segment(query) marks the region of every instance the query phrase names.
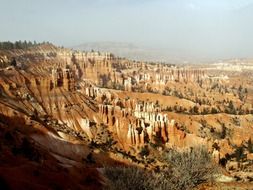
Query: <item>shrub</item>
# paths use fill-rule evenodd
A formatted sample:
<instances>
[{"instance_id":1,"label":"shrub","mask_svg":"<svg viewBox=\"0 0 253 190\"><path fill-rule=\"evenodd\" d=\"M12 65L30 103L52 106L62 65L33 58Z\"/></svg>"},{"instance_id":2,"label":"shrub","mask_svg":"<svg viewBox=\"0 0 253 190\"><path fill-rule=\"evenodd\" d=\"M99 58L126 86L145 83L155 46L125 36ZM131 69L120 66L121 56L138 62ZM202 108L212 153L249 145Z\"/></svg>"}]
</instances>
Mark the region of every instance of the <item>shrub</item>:
<instances>
[{"instance_id":1,"label":"shrub","mask_svg":"<svg viewBox=\"0 0 253 190\"><path fill-rule=\"evenodd\" d=\"M204 182L212 180L213 175L216 171L216 168L212 161L210 156L206 150L202 147L198 147L187 151L179 152L172 150L164 154L164 161L170 165L165 168L160 170L156 173L152 171L146 171L142 169L134 167L106 167L104 171L105 176L109 179L105 189L112 190L119 190L117 189L126 190L183 190L192 189L198 185Z\"/></svg>"},{"instance_id":2,"label":"shrub","mask_svg":"<svg viewBox=\"0 0 253 190\"><path fill-rule=\"evenodd\" d=\"M140 153L139 151L140 156L145 157L143 156L148 156L149 155L149 151L148 146L145 146L141 148Z\"/></svg>"},{"instance_id":3,"label":"shrub","mask_svg":"<svg viewBox=\"0 0 253 190\"><path fill-rule=\"evenodd\" d=\"M224 123L223 122L221 127L222 129L220 134L220 138L223 139L226 137L227 133L227 128L226 128Z\"/></svg>"},{"instance_id":4,"label":"shrub","mask_svg":"<svg viewBox=\"0 0 253 190\"><path fill-rule=\"evenodd\" d=\"M186 151L180 152L173 150L170 151L165 154L165 159L172 167L172 172L166 172L162 175L163 177L159 180L162 180L165 187L160 189L166 189L166 187L169 189L191 189L204 182L212 180L213 175L216 171L216 168L212 161L210 156L206 149L202 147L197 147Z\"/></svg>"},{"instance_id":5,"label":"shrub","mask_svg":"<svg viewBox=\"0 0 253 190\"><path fill-rule=\"evenodd\" d=\"M212 107L211 112L213 114L217 114L218 112L216 108Z\"/></svg>"},{"instance_id":6,"label":"shrub","mask_svg":"<svg viewBox=\"0 0 253 190\"><path fill-rule=\"evenodd\" d=\"M249 153L253 153L253 146L251 138L250 138L247 143L248 144L247 147Z\"/></svg>"},{"instance_id":7,"label":"shrub","mask_svg":"<svg viewBox=\"0 0 253 190\"><path fill-rule=\"evenodd\" d=\"M145 170L134 167L106 167L104 171L105 176L109 179L109 180L105 189L112 190L149 190L153 189L150 184L148 179L152 179L152 175L147 172L145 172Z\"/></svg>"},{"instance_id":8,"label":"shrub","mask_svg":"<svg viewBox=\"0 0 253 190\"><path fill-rule=\"evenodd\" d=\"M199 112L199 110L197 106L194 106L193 109L193 113L198 114Z\"/></svg>"},{"instance_id":9,"label":"shrub","mask_svg":"<svg viewBox=\"0 0 253 190\"><path fill-rule=\"evenodd\" d=\"M236 147L234 153L233 152L232 157L235 157L236 161L239 162L246 158L246 154L244 154L244 147L242 146L238 146L240 147Z\"/></svg>"}]
</instances>

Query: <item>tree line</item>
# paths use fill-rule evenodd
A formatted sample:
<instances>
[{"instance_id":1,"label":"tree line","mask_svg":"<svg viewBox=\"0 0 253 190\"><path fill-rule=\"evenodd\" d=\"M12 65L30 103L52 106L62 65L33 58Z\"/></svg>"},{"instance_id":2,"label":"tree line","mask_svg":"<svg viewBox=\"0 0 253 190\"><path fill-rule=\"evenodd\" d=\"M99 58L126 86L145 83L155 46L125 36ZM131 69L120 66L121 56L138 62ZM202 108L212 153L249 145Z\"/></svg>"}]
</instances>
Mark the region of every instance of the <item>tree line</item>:
<instances>
[{"instance_id":1,"label":"tree line","mask_svg":"<svg viewBox=\"0 0 253 190\"><path fill-rule=\"evenodd\" d=\"M5 50L20 49L27 49L31 47L33 47L39 45L45 44L49 44L49 42L47 42L37 43L36 41L30 42L32 41L25 41L27 40L23 41L20 40L18 41L13 42L7 41L0 42L0 50Z\"/></svg>"}]
</instances>

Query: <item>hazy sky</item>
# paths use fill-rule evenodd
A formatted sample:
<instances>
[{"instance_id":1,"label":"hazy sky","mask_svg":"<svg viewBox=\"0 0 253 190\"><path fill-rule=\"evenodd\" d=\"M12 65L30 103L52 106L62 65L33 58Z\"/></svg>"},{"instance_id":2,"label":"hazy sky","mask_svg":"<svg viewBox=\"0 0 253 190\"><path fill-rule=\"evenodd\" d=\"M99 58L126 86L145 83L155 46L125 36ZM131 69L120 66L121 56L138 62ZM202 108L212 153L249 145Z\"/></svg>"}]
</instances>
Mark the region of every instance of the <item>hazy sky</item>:
<instances>
[{"instance_id":1,"label":"hazy sky","mask_svg":"<svg viewBox=\"0 0 253 190\"><path fill-rule=\"evenodd\" d=\"M80 44L86 42L98 42L102 41L123 42L130 42L139 45L143 45L156 48L162 48L167 51L171 51L184 54L195 57L216 58L243 57L253 57L253 0L0 0L0 40L25 40L50 41L59 45L71 46Z\"/></svg>"}]
</instances>

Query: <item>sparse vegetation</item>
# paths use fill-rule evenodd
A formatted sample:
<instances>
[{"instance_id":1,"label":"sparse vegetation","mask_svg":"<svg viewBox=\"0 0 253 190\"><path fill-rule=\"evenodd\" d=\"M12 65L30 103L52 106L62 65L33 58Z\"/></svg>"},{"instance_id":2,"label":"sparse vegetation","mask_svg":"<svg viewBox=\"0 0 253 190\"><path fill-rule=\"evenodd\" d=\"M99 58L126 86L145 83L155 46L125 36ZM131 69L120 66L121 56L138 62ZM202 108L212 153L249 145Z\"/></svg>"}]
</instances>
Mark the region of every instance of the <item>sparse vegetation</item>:
<instances>
[{"instance_id":1,"label":"sparse vegetation","mask_svg":"<svg viewBox=\"0 0 253 190\"><path fill-rule=\"evenodd\" d=\"M141 155L139 156L145 157L143 156L148 156L150 151L149 150L147 145L143 147L142 147L139 153Z\"/></svg>"},{"instance_id":2,"label":"sparse vegetation","mask_svg":"<svg viewBox=\"0 0 253 190\"><path fill-rule=\"evenodd\" d=\"M210 181L216 170L208 152L202 147L197 147L187 150L178 151L177 147L190 146L196 144L208 144L209 149L213 148L214 160L230 172L230 168L237 172L249 171L247 166L251 164L250 160L253 153L251 124L253 120L252 98L252 79L248 78L243 81L234 73L226 72L227 77L223 77L218 72L213 75L209 75L214 70L194 67L188 68L180 65L170 68L164 64L137 62L93 51L84 53L63 48L58 51L56 47L48 45L32 48L38 43L20 42L14 43L5 43L4 49L9 51L0 51L1 82L0 87L1 103L0 128L2 124L8 130L1 135L0 150L4 158L6 152L12 157L16 157L41 167L50 160L57 162L56 171L60 168L57 163L71 165L77 163L96 169L104 164L113 166L122 161L125 167L106 167L103 172L107 178L105 189L147 189L164 190L193 189L202 183ZM85 185L99 182L96 177L91 176L82 181ZM63 160L49 156L47 152L58 154L58 145L61 150L59 155ZM35 177L43 175L39 167L32 171ZM78 174L73 167L67 174L73 173ZM176 148L168 151L167 147Z\"/></svg>"},{"instance_id":3,"label":"sparse vegetation","mask_svg":"<svg viewBox=\"0 0 253 190\"><path fill-rule=\"evenodd\" d=\"M206 150L202 147L197 147L180 153L174 150L170 150L164 154L164 160L168 165L166 168L162 169L158 172L150 171L145 171L145 170L133 167L106 167L104 172L109 181L106 189L113 190L119 189L126 190L139 189L146 190L144 189L155 190L166 190L168 189L173 190L192 189L198 185L204 182L212 180L213 176L217 170L211 160L210 156Z\"/></svg>"},{"instance_id":4,"label":"sparse vegetation","mask_svg":"<svg viewBox=\"0 0 253 190\"><path fill-rule=\"evenodd\" d=\"M210 155L204 147L196 147L182 152L178 152L174 150L172 150L165 154L165 157L166 161L172 165L172 174L168 174L170 175L170 177L165 175L164 178L165 182L167 180L168 185L166 186L168 190L168 188L175 189L191 189L204 182L212 180L213 176L214 173L217 172L215 165L212 163ZM166 189L166 188L160 188L162 189ZM168 173L167 171L165 174Z\"/></svg>"},{"instance_id":5,"label":"sparse vegetation","mask_svg":"<svg viewBox=\"0 0 253 190\"><path fill-rule=\"evenodd\" d=\"M247 143L247 149L249 153L253 153L253 146L251 138L250 138Z\"/></svg>"},{"instance_id":6,"label":"sparse vegetation","mask_svg":"<svg viewBox=\"0 0 253 190\"><path fill-rule=\"evenodd\" d=\"M125 190L149 190L153 189L150 182L153 178L153 175L149 173L142 169L140 169L136 167L105 167L104 172L105 176L108 178L108 182L106 187L105 188L105 189L110 190L120 190L118 189Z\"/></svg>"},{"instance_id":7,"label":"sparse vegetation","mask_svg":"<svg viewBox=\"0 0 253 190\"><path fill-rule=\"evenodd\" d=\"M242 146L238 146L240 147L236 147L234 154L233 153L232 157L235 157L236 161L239 162L243 160L246 156L244 153L245 148Z\"/></svg>"}]
</instances>

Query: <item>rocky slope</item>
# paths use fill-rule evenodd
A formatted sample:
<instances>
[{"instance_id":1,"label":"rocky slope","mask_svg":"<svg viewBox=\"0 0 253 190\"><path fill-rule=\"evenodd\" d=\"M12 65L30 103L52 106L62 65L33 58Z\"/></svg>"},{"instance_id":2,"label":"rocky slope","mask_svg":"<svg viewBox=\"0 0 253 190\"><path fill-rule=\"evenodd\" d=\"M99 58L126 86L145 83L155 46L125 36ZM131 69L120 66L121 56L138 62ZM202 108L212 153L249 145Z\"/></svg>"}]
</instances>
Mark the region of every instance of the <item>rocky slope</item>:
<instances>
[{"instance_id":1,"label":"rocky slope","mask_svg":"<svg viewBox=\"0 0 253 190\"><path fill-rule=\"evenodd\" d=\"M86 52L73 51L48 44L44 44L25 50L15 50L1 51L0 90L0 112L1 136L5 139L1 144L2 157L1 174L2 184L12 184L9 189L15 189L17 185L39 189L43 189L47 186L54 186L66 189L72 184L78 184L71 189L93 188L100 189L103 183L103 178L95 168L101 167L105 163L110 165L121 164L131 164L149 168L158 167L158 162L148 162L157 158L154 156L164 149L174 148L179 150L201 145L206 146L217 162L224 166L231 175L236 175L245 180L250 181L253 176L249 174L252 169L252 155L250 147L250 143L253 137L252 81L252 77L239 81L237 75L224 72L217 74L207 69L193 66L178 67L174 65L138 62L117 58L112 53ZM35 179L39 180L36 187L31 185L26 179ZM11 177L11 172L15 172L18 177L23 176L16 182ZM54 180L56 184L44 184L44 181ZM151 153L143 156L143 149L147 149ZM52 178L48 179L48 173ZM229 76L224 78L225 73Z\"/></svg>"}]
</instances>

